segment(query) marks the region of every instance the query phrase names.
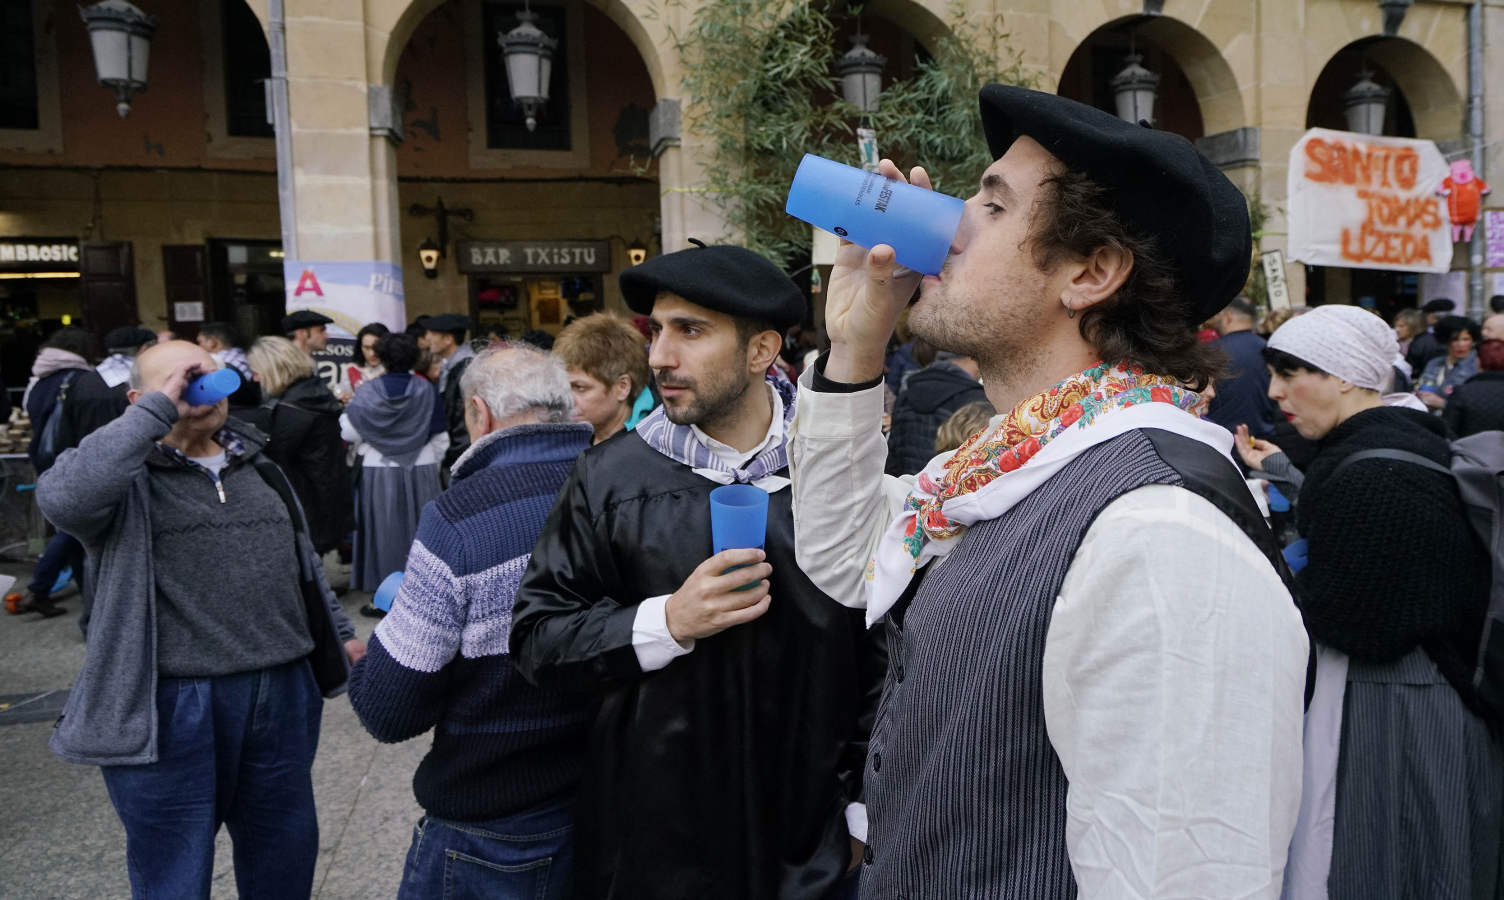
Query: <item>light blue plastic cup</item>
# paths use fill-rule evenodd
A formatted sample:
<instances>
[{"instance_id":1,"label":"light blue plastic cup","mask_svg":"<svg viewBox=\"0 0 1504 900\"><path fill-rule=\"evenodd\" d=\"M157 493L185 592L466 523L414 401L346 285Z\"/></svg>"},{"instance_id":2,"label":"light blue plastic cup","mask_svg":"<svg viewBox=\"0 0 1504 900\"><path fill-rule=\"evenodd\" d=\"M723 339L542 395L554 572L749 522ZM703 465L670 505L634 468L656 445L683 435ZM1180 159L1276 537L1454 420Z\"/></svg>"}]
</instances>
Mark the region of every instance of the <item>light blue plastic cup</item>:
<instances>
[{"instance_id":1,"label":"light blue plastic cup","mask_svg":"<svg viewBox=\"0 0 1504 900\"><path fill-rule=\"evenodd\" d=\"M373 595L372 605L378 609L389 612L393 601L403 581L403 571L394 571L384 578Z\"/></svg>"},{"instance_id":2,"label":"light blue plastic cup","mask_svg":"<svg viewBox=\"0 0 1504 900\"><path fill-rule=\"evenodd\" d=\"M898 264L923 274L939 275L962 217L964 200L914 186L807 153L798 168L786 202L786 213L868 249L881 243L893 246Z\"/></svg>"},{"instance_id":3,"label":"light blue plastic cup","mask_svg":"<svg viewBox=\"0 0 1504 900\"><path fill-rule=\"evenodd\" d=\"M710 505L713 553L719 553L726 549L765 548L769 496L766 491L751 485L736 484L714 488L710 494ZM753 582L736 589L749 590L757 585ZM746 566L733 566L727 573Z\"/></svg>"},{"instance_id":4,"label":"light blue plastic cup","mask_svg":"<svg viewBox=\"0 0 1504 900\"><path fill-rule=\"evenodd\" d=\"M192 406L212 405L229 396L239 389L242 381L237 371L230 368L223 368L197 377L184 389L183 399Z\"/></svg>"}]
</instances>

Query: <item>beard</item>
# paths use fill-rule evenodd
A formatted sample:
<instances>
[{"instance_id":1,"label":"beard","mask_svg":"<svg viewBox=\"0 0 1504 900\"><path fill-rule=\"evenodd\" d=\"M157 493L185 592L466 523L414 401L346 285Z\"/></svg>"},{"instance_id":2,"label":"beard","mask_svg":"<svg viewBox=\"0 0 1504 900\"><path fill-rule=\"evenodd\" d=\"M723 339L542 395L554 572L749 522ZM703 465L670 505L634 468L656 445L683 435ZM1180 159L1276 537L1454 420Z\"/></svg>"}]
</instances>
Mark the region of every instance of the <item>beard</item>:
<instances>
[{"instance_id":1,"label":"beard","mask_svg":"<svg viewBox=\"0 0 1504 900\"><path fill-rule=\"evenodd\" d=\"M1036 271L1026 272L995 290L978 292L953 279L948 263L940 283L930 286L910 309L908 327L910 332L938 349L974 358L984 370L1015 371L1028 368L1037 363L1039 323L1038 315L1029 306L1046 292L1044 274Z\"/></svg>"},{"instance_id":2,"label":"beard","mask_svg":"<svg viewBox=\"0 0 1504 900\"><path fill-rule=\"evenodd\" d=\"M663 404L666 417L675 425L701 425L714 424L735 414L739 403L749 387L749 382L741 376L745 366L744 354L740 366L712 373L702 380L659 373L658 380L660 387L681 388L691 393L675 398L678 405L665 398Z\"/></svg>"}]
</instances>

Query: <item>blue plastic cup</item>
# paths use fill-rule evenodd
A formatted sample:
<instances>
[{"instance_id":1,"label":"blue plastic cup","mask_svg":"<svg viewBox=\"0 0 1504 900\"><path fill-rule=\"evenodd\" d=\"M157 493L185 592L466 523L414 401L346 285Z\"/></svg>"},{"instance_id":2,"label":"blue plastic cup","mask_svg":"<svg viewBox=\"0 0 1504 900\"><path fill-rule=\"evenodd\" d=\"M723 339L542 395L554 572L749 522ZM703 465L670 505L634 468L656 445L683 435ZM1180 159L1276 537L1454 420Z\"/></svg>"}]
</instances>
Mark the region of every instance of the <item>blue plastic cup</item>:
<instances>
[{"instance_id":1,"label":"blue plastic cup","mask_svg":"<svg viewBox=\"0 0 1504 900\"><path fill-rule=\"evenodd\" d=\"M710 494L710 504L713 552L718 553L728 549L764 548L769 497L766 491L752 485L734 484L713 489ZM741 591L753 589L757 583L753 582L736 589ZM733 566L721 574L727 573L747 566Z\"/></svg>"},{"instance_id":2,"label":"blue plastic cup","mask_svg":"<svg viewBox=\"0 0 1504 900\"><path fill-rule=\"evenodd\" d=\"M238 372L230 368L223 368L197 377L184 389L183 398L190 406L213 405L239 390L242 380Z\"/></svg>"},{"instance_id":3,"label":"blue plastic cup","mask_svg":"<svg viewBox=\"0 0 1504 900\"><path fill-rule=\"evenodd\" d=\"M378 609L389 612L403 580L403 572L399 570L391 573L383 579L373 596L372 605Z\"/></svg>"},{"instance_id":4,"label":"blue plastic cup","mask_svg":"<svg viewBox=\"0 0 1504 900\"><path fill-rule=\"evenodd\" d=\"M965 208L962 200L807 153L798 168L786 202L786 213L868 249L881 243L893 246L897 263L922 274L939 275Z\"/></svg>"}]
</instances>

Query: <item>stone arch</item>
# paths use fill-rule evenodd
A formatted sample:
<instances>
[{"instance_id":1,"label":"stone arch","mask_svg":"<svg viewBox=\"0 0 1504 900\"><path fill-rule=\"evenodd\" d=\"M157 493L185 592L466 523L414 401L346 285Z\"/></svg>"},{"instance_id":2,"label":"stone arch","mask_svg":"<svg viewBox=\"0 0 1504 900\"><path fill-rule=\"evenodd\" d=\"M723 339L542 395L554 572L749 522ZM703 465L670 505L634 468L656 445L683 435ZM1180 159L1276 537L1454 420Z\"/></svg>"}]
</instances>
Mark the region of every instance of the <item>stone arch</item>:
<instances>
[{"instance_id":1,"label":"stone arch","mask_svg":"<svg viewBox=\"0 0 1504 900\"><path fill-rule=\"evenodd\" d=\"M1100 34L1132 28L1137 35L1161 49L1173 59L1190 83L1198 105L1204 132L1210 134L1231 131L1246 125L1249 121L1238 79L1231 65L1216 44L1194 27L1169 15L1119 17L1101 24L1076 42L1067 60L1074 58ZM1069 62L1063 62L1055 76L1055 88L1059 90Z\"/></svg>"},{"instance_id":2,"label":"stone arch","mask_svg":"<svg viewBox=\"0 0 1504 900\"><path fill-rule=\"evenodd\" d=\"M1425 47L1404 37L1371 37L1351 42L1331 54L1312 83L1311 105L1316 104L1318 85L1329 84L1334 66L1353 67L1358 56L1373 67L1402 94L1413 122L1415 137L1442 142L1455 142L1463 139L1465 128L1465 93L1438 59Z\"/></svg>"},{"instance_id":3,"label":"stone arch","mask_svg":"<svg viewBox=\"0 0 1504 900\"><path fill-rule=\"evenodd\" d=\"M666 35L652 33L641 14L631 6L633 0L584 0L605 14L628 36L647 68L656 97L672 96L676 93L668 82L668 76L659 46L668 44ZM394 7L383 45L373 49L372 62L379 63L379 68L372 73L373 80L383 84L391 84L395 76L399 60L405 47L422 20L449 0L389 0L383 5ZM380 31L380 22L373 22L374 29Z\"/></svg>"}]
</instances>

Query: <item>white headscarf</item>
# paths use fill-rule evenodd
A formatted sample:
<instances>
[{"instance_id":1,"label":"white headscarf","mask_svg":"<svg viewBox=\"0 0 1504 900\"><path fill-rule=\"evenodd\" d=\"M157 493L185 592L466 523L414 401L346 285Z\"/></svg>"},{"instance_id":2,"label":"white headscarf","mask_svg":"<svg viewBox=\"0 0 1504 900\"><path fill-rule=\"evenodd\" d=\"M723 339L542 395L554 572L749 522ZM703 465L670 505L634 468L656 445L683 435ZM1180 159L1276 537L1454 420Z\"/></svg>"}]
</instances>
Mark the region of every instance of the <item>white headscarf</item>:
<instances>
[{"instance_id":1,"label":"white headscarf","mask_svg":"<svg viewBox=\"0 0 1504 900\"><path fill-rule=\"evenodd\" d=\"M1324 305L1289 320L1277 329L1268 342L1269 348L1286 353L1358 387L1382 393L1392 382L1392 369L1398 346L1394 333L1379 317L1358 307L1342 305Z\"/></svg>"}]
</instances>

